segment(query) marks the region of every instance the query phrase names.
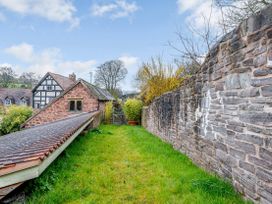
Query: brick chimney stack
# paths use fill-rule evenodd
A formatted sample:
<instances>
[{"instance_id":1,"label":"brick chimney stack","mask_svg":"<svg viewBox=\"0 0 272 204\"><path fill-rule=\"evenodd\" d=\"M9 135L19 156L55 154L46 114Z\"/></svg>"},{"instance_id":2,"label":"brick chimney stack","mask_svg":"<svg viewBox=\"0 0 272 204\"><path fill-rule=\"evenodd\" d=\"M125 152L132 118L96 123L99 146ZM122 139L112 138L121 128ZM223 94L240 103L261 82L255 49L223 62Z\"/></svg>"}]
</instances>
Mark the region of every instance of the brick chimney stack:
<instances>
[{"instance_id":1,"label":"brick chimney stack","mask_svg":"<svg viewBox=\"0 0 272 204\"><path fill-rule=\"evenodd\" d=\"M69 75L69 79L70 79L75 82L76 81L76 77L75 73L73 73Z\"/></svg>"}]
</instances>

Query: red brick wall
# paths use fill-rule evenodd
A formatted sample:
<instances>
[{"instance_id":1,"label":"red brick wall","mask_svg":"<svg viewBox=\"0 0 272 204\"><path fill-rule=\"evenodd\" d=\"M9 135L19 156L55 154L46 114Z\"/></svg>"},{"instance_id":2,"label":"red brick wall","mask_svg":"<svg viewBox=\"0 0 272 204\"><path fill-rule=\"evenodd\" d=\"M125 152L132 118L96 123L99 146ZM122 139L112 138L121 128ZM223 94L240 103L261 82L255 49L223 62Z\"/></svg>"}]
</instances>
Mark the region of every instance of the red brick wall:
<instances>
[{"instance_id":1,"label":"red brick wall","mask_svg":"<svg viewBox=\"0 0 272 204\"><path fill-rule=\"evenodd\" d=\"M99 106L99 103L97 99L93 96L91 96L87 89L80 83L78 85L57 100L41 111L27 122L24 127L26 128L38 125L43 124L57 120L62 119L68 116L79 113L77 112L70 112L69 109L69 101L72 99L81 99L82 101L82 112L88 112L97 110Z\"/></svg>"}]
</instances>

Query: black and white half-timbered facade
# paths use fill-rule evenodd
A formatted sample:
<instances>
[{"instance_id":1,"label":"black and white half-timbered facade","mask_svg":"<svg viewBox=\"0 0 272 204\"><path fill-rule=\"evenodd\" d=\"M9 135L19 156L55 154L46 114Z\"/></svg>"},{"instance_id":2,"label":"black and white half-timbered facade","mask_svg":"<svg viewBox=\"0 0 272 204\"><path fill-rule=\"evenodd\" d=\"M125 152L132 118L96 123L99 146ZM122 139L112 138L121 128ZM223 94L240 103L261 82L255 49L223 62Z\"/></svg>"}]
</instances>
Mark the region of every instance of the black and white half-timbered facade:
<instances>
[{"instance_id":1,"label":"black and white half-timbered facade","mask_svg":"<svg viewBox=\"0 0 272 204\"><path fill-rule=\"evenodd\" d=\"M46 106L50 101L58 96L66 89L72 85L76 82L76 78L75 74L72 74L67 77L57 74L49 72L40 80L40 81L34 88L32 91L33 94L32 99L33 108L38 109L40 109Z\"/></svg>"}]
</instances>

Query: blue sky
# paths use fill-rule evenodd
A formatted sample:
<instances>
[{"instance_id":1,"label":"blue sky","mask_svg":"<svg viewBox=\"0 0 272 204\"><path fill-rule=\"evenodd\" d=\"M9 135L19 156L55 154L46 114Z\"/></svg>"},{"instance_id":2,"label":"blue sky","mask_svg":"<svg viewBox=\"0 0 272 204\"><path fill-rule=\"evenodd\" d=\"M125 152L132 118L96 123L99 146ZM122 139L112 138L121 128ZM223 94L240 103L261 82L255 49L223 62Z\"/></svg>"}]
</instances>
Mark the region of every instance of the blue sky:
<instances>
[{"instance_id":1,"label":"blue sky","mask_svg":"<svg viewBox=\"0 0 272 204\"><path fill-rule=\"evenodd\" d=\"M124 89L131 90L135 88L133 81L136 72L142 61L146 61L152 56L162 55L167 61L171 61L176 53L173 49L167 46L167 42L176 40L175 32L180 29L185 29L185 25L191 17L195 19L200 15L199 10L204 11L206 3L211 1L189 0L88 0L16 0L0 0L0 64L6 64L10 65L19 73L27 71L31 71L41 74L51 71L65 75L74 72L81 78L89 79L88 73L95 70L95 67L108 60L115 59L120 59L124 61L129 73L126 80L122 84Z\"/></svg>"}]
</instances>

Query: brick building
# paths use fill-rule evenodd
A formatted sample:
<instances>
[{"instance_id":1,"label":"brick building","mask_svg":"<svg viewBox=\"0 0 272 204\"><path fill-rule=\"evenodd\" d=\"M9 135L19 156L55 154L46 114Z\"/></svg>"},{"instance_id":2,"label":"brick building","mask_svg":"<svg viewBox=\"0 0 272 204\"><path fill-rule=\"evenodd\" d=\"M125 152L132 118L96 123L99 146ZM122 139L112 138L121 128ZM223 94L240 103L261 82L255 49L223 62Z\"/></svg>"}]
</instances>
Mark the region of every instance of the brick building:
<instances>
[{"instance_id":1,"label":"brick building","mask_svg":"<svg viewBox=\"0 0 272 204\"><path fill-rule=\"evenodd\" d=\"M107 101L114 100L111 94L107 91L103 89L97 87L81 79L72 84L69 88L67 88L59 95L55 98L50 101L45 107L41 109L28 120L24 123L23 127L29 128L30 127L47 123L62 119L82 113L100 110L104 111L105 104Z\"/></svg>"}]
</instances>

